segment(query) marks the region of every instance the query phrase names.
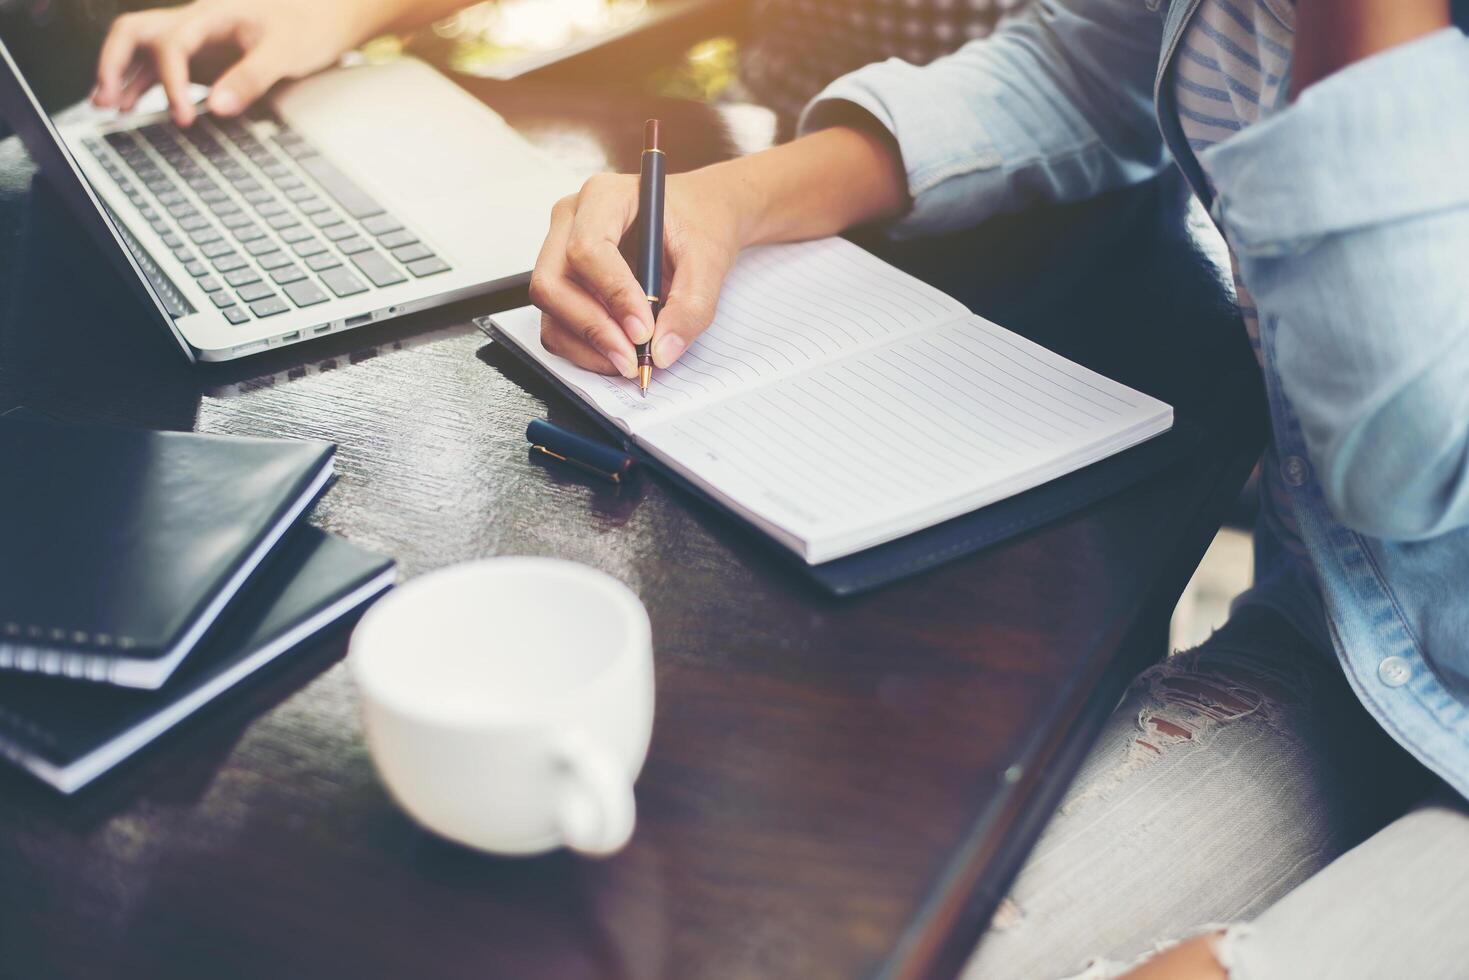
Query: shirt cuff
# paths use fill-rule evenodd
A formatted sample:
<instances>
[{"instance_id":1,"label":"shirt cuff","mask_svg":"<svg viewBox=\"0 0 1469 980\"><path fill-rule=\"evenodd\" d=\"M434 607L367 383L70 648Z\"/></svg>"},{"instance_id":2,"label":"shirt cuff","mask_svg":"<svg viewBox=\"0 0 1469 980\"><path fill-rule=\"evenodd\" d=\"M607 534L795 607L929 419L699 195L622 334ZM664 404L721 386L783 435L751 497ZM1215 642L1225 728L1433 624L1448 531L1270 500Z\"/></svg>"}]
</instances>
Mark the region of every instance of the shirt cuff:
<instances>
[{"instance_id":1,"label":"shirt cuff","mask_svg":"<svg viewBox=\"0 0 1469 980\"><path fill-rule=\"evenodd\" d=\"M1292 106L1200 154L1200 161L1215 189L1214 215L1228 230L1231 243L1244 254L1284 254L1304 249L1323 236L1469 204L1469 116L1465 115L1464 94L1469 91L1469 40L1458 28L1446 28L1352 64L1305 90Z\"/></svg>"},{"instance_id":2,"label":"shirt cuff","mask_svg":"<svg viewBox=\"0 0 1469 980\"><path fill-rule=\"evenodd\" d=\"M977 115L956 119L952 100L934 99L933 86L925 82L921 68L894 58L867 66L832 82L802 111L796 127L799 136L833 125L842 115L839 103L851 103L864 110L891 134L899 150L907 178L911 210L888 227L897 238L954 230L1002 209L1007 193L1002 156Z\"/></svg>"}]
</instances>

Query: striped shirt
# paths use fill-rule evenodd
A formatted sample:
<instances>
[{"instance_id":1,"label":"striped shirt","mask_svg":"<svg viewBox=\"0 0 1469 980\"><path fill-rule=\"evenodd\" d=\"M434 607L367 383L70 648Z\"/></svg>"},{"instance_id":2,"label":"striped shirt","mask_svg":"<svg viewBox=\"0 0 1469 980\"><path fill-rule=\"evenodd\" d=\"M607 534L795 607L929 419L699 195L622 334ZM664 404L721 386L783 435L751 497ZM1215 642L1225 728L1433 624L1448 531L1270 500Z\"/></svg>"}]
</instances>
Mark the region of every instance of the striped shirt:
<instances>
[{"instance_id":1,"label":"striped shirt","mask_svg":"<svg viewBox=\"0 0 1469 980\"><path fill-rule=\"evenodd\" d=\"M1224 141L1237 132L1285 107L1288 97L1295 11L1294 0L1203 0L1184 35L1176 62L1175 97L1183 133L1196 154ZM1263 461L1261 501L1265 519L1271 521L1287 553L1305 562L1307 555L1298 530L1289 494L1280 477L1273 452L1267 452ZM1256 358L1261 358L1259 316L1251 295L1240 278L1238 262L1233 262L1237 302Z\"/></svg>"}]
</instances>

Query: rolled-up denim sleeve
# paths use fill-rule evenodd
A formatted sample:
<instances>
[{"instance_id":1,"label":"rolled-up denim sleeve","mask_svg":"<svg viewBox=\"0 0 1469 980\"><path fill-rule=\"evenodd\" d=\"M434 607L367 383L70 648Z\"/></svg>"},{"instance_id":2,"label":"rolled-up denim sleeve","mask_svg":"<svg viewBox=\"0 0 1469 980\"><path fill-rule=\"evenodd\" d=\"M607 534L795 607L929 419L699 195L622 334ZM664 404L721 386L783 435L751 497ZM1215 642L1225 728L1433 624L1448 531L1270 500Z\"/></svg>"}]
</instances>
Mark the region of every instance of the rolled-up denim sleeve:
<instances>
[{"instance_id":1,"label":"rolled-up denim sleeve","mask_svg":"<svg viewBox=\"0 0 1469 980\"><path fill-rule=\"evenodd\" d=\"M1425 539L1469 524L1469 112L1469 41L1458 29L1447 29L1355 63L1307 89L1294 105L1200 156L1217 192L1215 212L1238 256L1241 275L1271 336L1283 391L1300 420L1309 456L1331 509L1342 522L1372 536L1395 540Z\"/></svg>"},{"instance_id":2,"label":"rolled-up denim sleeve","mask_svg":"<svg viewBox=\"0 0 1469 980\"><path fill-rule=\"evenodd\" d=\"M894 59L863 68L832 83L803 112L798 129L807 133L841 117L833 111L841 101L862 107L892 134L903 157L913 208L893 226L898 235L951 230L1033 202L1075 200L1154 176L1169 160L1154 114L1152 84L1162 41L1162 16L1150 0L1039 0L996 32L922 68Z\"/></svg>"}]
</instances>

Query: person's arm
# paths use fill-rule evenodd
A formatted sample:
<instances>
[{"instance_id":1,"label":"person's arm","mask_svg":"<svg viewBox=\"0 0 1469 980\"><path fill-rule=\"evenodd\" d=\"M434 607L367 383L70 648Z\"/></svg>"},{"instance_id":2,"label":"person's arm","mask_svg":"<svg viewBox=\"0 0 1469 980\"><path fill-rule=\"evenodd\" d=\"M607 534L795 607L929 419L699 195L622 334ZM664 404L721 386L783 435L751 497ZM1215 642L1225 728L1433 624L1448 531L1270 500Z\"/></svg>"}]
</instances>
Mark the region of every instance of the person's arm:
<instances>
[{"instance_id":1,"label":"person's arm","mask_svg":"<svg viewBox=\"0 0 1469 980\"><path fill-rule=\"evenodd\" d=\"M852 127L835 127L779 147L667 178L664 227L670 286L658 319L653 355L658 367L671 365L712 320L722 283L739 250L751 244L825 237L852 226L897 215L906 204L902 166L888 139L878 132ZM591 178L579 193L557 203L530 282L530 300L542 310L542 341L548 349L592 371L636 377L634 346L653 335L652 311L618 246L637 212L637 177L607 174Z\"/></svg>"},{"instance_id":2,"label":"person's arm","mask_svg":"<svg viewBox=\"0 0 1469 980\"><path fill-rule=\"evenodd\" d=\"M1364 534L1392 540L1423 539L1469 525L1469 286L1463 267L1469 252L1469 120L1462 109L1469 94L1469 39L1456 29L1443 29L1404 43L1397 32L1385 31L1360 59L1342 66L1308 47L1300 54L1325 77L1307 80L1295 104L1200 156L1218 191L1216 206L1274 351L1284 393L1299 417L1312 469L1336 517ZM1425 30L1447 20L1447 4L1438 0L1357 0L1332 4L1302 0L1298 15L1307 22L1325 10L1352 21L1349 9L1385 4L1416 7Z\"/></svg>"},{"instance_id":3,"label":"person's arm","mask_svg":"<svg viewBox=\"0 0 1469 980\"><path fill-rule=\"evenodd\" d=\"M1077 200L1155 176L1170 160L1156 120L1153 85L1162 45L1163 12L1150 0L1049 0L1031 5L992 34L922 68L894 59L863 68L832 83L804 112L798 129L813 132L851 104L862 108L893 135L902 157L912 207L894 231L899 234L929 233L971 226L999 212L1018 210L1035 203Z\"/></svg>"},{"instance_id":4,"label":"person's arm","mask_svg":"<svg viewBox=\"0 0 1469 980\"><path fill-rule=\"evenodd\" d=\"M999 32L923 69L893 61L861 70L833 84L803 120L808 134L786 146L669 179L665 229L671 293L658 320L654 362L667 367L711 321L722 281L739 249L750 244L824 236L870 221L901 218L903 227L930 229L968 224L1035 199L1071 199L1151 176L1168 161L1152 111L1151 83L1161 44L1161 15L1143 0L1051 0ZM604 175L558 206L532 278L532 301L543 310L542 340L548 348L591 370L630 374L634 346L653 330L651 311L617 246L636 214L636 180Z\"/></svg>"},{"instance_id":5,"label":"person's arm","mask_svg":"<svg viewBox=\"0 0 1469 980\"><path fill-rule=\"evenodd\" d=\"M210 111L225 117L239 113L281 79L300 77L330 65L340 54L381 33L412 28L450 14L470 0L197 0L184 6L146 10L122 15L112 23L99 55L94 101L98 106L129 111L144 92L160 81L167 94L172 115L179 125L191 125L196 111L187 93L194 61L223 53L234 60L212 84L207 104Z\"/></svg>"}]
</instances>

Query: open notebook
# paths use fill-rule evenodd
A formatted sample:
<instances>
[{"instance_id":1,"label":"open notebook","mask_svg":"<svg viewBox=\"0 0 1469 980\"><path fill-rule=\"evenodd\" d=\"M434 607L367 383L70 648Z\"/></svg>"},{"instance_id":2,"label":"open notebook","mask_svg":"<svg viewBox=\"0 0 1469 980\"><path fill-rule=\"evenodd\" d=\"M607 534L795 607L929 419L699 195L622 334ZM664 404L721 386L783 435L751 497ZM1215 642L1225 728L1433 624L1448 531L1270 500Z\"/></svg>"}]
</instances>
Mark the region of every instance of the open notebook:
<instances>
[{"instance_id":1,"label":"open notebook","mask_svg":"<svg viewBox=\"0 0 1469 980\"><path fill-rule=\"evenodd\" d=\"M492 317L501 334L582 398L635 445L814 565L899 538L1051 480L1169 430L1174 417L1170 406L1082 367L969 312L962 304L841 238L759 247L744 251L723 287L715 321L673 368L656 372L647 400L630 381L589 373L546 351L539 342L539 313L529 306Z\"/></svg>"}]
</instances>

